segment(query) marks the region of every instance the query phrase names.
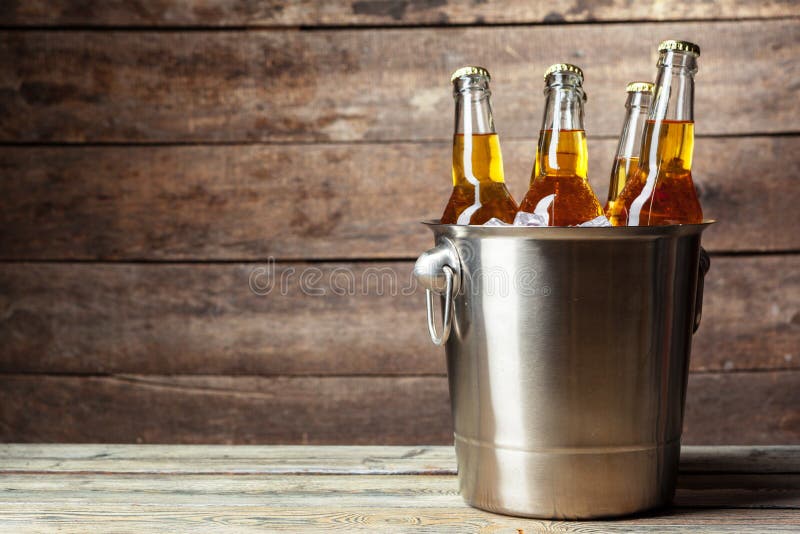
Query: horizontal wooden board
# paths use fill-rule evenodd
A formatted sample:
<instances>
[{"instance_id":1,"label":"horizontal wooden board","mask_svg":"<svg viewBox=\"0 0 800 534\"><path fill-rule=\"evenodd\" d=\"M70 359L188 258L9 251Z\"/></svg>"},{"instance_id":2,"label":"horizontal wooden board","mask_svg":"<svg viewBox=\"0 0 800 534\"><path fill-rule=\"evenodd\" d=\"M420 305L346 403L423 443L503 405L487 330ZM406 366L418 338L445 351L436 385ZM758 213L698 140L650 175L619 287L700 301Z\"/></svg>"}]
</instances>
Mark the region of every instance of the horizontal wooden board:
<instances>
[{"instance_id":1,"label":"horizontal wooden board","mask_svg":"<svg viewBox=\"0 0 800 534\"><path fill-rule=\"evenodd\" d=\"M173 475L371 475L456 475L455 453L453 446L352 446L254 445L146 445L112 444L7 444L0 444L0 474L56 474L79 473L140 475L158 473ZM736 453L728 452L720 455L719 465L729 465L738 460L743 472L754 463L744 462L738 459L756 450L775 459L778 466L792 461L792 449L769 447L762 448L736 447ZM702 451L711 456L713 447L690 447L691 454ZM800 458L796 458L796 470L800 475Z\"/></svg>"},{"instance_id":2,"label":"horizontal wooden board","mask_svg":"<svg viewBox=\"0 0 800 534\"><path fill-rule=\"evenodd\" d=\"M184 443L245 443L377 444L452 443L446 378L440 377L344 378L287 378L123 375L110 377L62 377L39 375L0 375L0 441L11 442Z\"/></svg>"},{"instance_id":3,"label":"horizontal wooden board","mask_svg":"<svg viewBox=\"0 0 800 534\"><path fill-rule=\"evenodd\" d=\"M1 372L304 375L445 374L443 351L430 342L426 328L423 292L411 280L412 263L369 263L166 265L152 264L0 264L0 337L4 342ZM695 337L691 365L697 371L799 368L800 255L767 257L715 257L707 277L702 324Z\"/></svg>"},{"instance_id":4,"label":"horizontal wooden board","mask_svg":"<svg viewBox=\"0 0 800 534\"><path fill-rule=\"evenodd\" d=\"M417 496L401 493L397 498L419 502L416 507L397 508L395 499L389 499L382 508L365 508L360 504L342 507L334 497L327 506L315 506L312 513L302 502L291 506L252 505L232 506L209 504L201 506L184 505L177 508L172 503L157 503L151 506L138 507L128 502L101 504L92 502L64 503L36 502L28 505L0 504L0 527L21 534L38 533L54 530L67 534L84 534L88 532L129 532L138 534L171 532L204 531L243 534L259 534L263 532L315 533L326 532L413 532L417 534L438 534L444 532L494 532L505 534L540 532L625 534L638 533L690 532L700 534L762 534L766 532L777 534L795 534L799 512L795 510L756 509L734 510L715 508L700 511L693 509L680 509L615 521L576 522L527 519L491 514L469 507L456 494L448 499L452 505L424 505Z\"/></svg>"},{"instance_id":5,"label":"horizontal wooden board","mask_svg":"<svg viewBox=\"0 0 800 534\"><path fill-rule=\"evenodd\" d=\"M429 233L418 222L439 217L451 190L449 142L384 144L127 147L0 147L0 196L5 202L0 214L0 259L262 259L271 256L282 260L313 258L413 258L431 245ZM800 227L794 181L800 173L800 136L734 138L699 138L694 161L694 174L706 216L721 221L704 235L704 245L711 251L755 251L800 250L800 235L791 229ZM536 139L503 141L507 180L514 196L520 200L527 190L535 149ZM590 180L599 198L605 201L616 140L590 138Z\"/></svg>"},{"instance_id":6,"label":"horizontal wooden board","mask_svg":"<svg viewBox=\"0 0 800 534\"><path fill-rule=\"evenodd\" d=\"M494 109L500 134L523 138L538 130L543 105L541 72L557 60L579 63L587 75L587 130L593 135L618 135L625 84L631 80L653 77L656 45L662 38L677 37L697 41L703 48L695 95L698 134L731 134L797 132L795 118L800 112L800 85L774 82L775 73L790 81L800 73L800 24L792 19L730 22L648 23L478 28L321 31L149 32L13 31L0 33L0 56L11 59L0 64L0 142L183 142L409 140L447 139L451 135L452 119L449 73L462 64L483 64L493 73Z\"/></svg>"},{"instance_id":7,"label":"horizontal wooden board","mask_svg":"<svg viewBox=\"0 0 800 534\"><path fill-rule=\"evenodd\" d=\"M685 446L681 447L680 468L681 472L687 474L748 473L800 473L800 452L797 445L756 446Z\"/></svg>"},{"instance_id":8,"label":"horizontal wooden board","mask_svg":"<svg viewBox=\"0 0 800 534\"><path fill-rule=\"evenodd\" d=\"M782 371L784 372L719 374L712 373L690 376L686 405L683 444L800 444L800 371ZM746 431L742 426L750 427Z\"/></svg>"},{"instance_id":9,"label":"horizontal wooden board","mask_svg":"<svg viewBox=\"0 0 800 534\"><path fill-rule=\"evenodd\" d=\"M772 368L800 368L800 256L782 256L776 257L748 258L744 257L712 258L711 269L705 280L702 323L694 338L691 368L699 370L727 370L754 369L760 367L756 362L763 357L768 359Z\"/></svg>"},{"instance_id":10,"label":"horizontal wooden board","mask_svg":"<svg viewBox=\"0 0 800 534\"><path fill-rule=\"evenodd\" d=\"M455 453L453 446L385 446L175 445L83 444L0 444L0 474L52 474L142 475L159 474L173 476L190 475L453 475L457 473ZM800 474L800 446L682 446L680 470L686 481L693 475L712 476L723 474ZM692 480L704 481L708 478L696 478Z\"/></svg>"},{"instance_id":11,"label":"horizontal wooden board","mask_svg":"<svg viewBox=\"0 0 800 534\"><path fill-rule=\"evenodd\" d=\"M736 508L741 507L764 508L790 508L800 510L800 477L796 474L759 474L735 475L714 473L702 475L694 474L679 474L679 488L675 495L674 504L679 507L692 508L709 508L713 507Z\"/></svg>"},{"instance_id":12,"label":"horizontal wooden board","mask_svg":"<svg viewBox=\"0 0 800 534\"><path fill-rule=\"evenodd\" d=\"M796 469L799 447L683 447L674 508L612 522L557 522L520 519L491 514L468 507L459 496L453 447L356 447L72 445L0 445L0 467L4 476L0 493L0 529L22 532L58 529L65 532L108 531L156 532L197 530L212 524L215 532L337 530L395 531L412 524L414 532L475 531L509 532L550 530L584 532L677 531L708 532L780 532L792 529L800 507L800 480L795 471L775 473L772 468L789 463ZM688 456L702 461L703 473L682 471ZM713 472L721 467L741 472ZM757 470L768 465L772 474Z\"/></svg>"},{"instance_id":13,"label":"horizontal wooden board","mask_svg":"<svg viewBox=\"0 0 800 534\"><path fill-rule=\"evenodd\" d=\"M34 502L67 505L91 504L101 508L133 502L140 508L157 510L159 506L168 503L178 508L191 507L222 506L230 508L264 506L287 510L301 506L310 511L335 505L344 509L359 507L364 511L376 512L383 508L409 511L418 508L466 508L458 492L456 475L306 475L298 476L252 475L248 476L200 475L182 476L166 473L156 473L134 476L111 474L76 473L68 474L47 473L43 474L4 474L0 497L2 505L16 505L18 511ZM681 475L674 504L681 508L702 510L711 506L738 509L771 508L777 514L780 509L800 511L800 475Z\"/></svg>"},{"instance_id":14,"label":"horizontal wooden board","mask_svg":"<svg viewBox=\"0 0 800 534\"><path fill-rule=\"evenodd\" d=\"M716 0L701 2L680 2L664 3L656 0L588 2L577 0L558 0L545 3L516 0L509 1L489 0L478 2L467 0L337 0L321 2L313 0L274 0L261 2L213 0L152 0L144 3L121 0L109 0L102 2L87 2L79 0L41 0L34 2L6 2L0 8L0 21L3 25L24 26L157 26L292 26L430 24L542 23L645 20L712 19L795 16L800 15L797 3L790 0L763 2L759 0Z\"/></svg>"},{"instance_id":15,"label":"horizontal wooden board","mask_svg":"<svg viewBox=\"0 0 800 534\"><path fill-rule=\"evenodd\" d=\"M452 442L447 384L445 377L329 377L283 378L204 376L159 376L125 375L101 377L2 375L0 379L0 440L8 442L188 443L447 444ZM800 437L800 417L798 397L800 390L800 371L692 375L688 392L684 444L745 444L796 443Z\"/></svg>"},{"instance_id":16,"label":"horizontal wooden board","mask_svg":"<svg viewBox=\"0 0 800 534\"><path fill-rule=\"evenodd\" d=\"M208 374L389 374L444 373L443 357L427 337L422 291L404 297L400 292L411 287L411 264L278 264L273 271L266 265L115 265L1 264L3 305L0 339L7 340L0 363L4 372L114 372ZM255 294L250 286L251 275L256 288L270 280L275 284L269 294ZM324 289L325 296L316 296L307 289ZM355 284L351 295L348 286L350 279Z\"/></svg>"},{"instance_id":17,"label":"horizontal wooden board","mask_svg":"<svg viewBox=\"0 0 800 534\"><path fill-rule=\"evenodd\" d=\"M135 476L84 473L64 474L48 473L35 475L4 474L0 496L2 504L22 507L31 502L66 503L85 502L100 506L134 502L141 507L149 508L168 503L178 507L191 506L255 506L267 504L279 508L293 508L300 504L309 509L337 505L343 508L359 507L367 511L385 507L403 509L432 506L466 506L461 500L455 475L324 475L282 476L259 475L241 476L207 475L177 476L166 472ZM675 504L682 508L724 507L728 509L750 509L763 508L800 510L800 475L684 475L679 478Z\"/></svg>"}]
</instances>

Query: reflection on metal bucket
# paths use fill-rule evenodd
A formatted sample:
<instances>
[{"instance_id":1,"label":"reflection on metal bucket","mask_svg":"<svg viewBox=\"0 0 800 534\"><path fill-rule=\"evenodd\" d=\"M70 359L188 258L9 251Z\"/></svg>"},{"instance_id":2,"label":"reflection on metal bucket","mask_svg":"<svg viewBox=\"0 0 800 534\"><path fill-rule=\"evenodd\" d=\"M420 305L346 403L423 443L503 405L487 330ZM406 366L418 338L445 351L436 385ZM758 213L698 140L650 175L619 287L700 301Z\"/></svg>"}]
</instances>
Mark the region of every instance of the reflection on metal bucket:
<instances>
[{"instance_id":1,"label":"reflection on metal bucket","mask_svg":"<svg viewBox=\"0 0 800 534\"><path fill-rule=\"evenodd\" d=\"M699 324L703 276L708 268L708 256L700 247L700 235L712 222L695 225L611 228L529 228L462 226L427 223L435 235L436 247L421 255L414 273L427 292L429 327L434 342L446 345L460 489L465 500L478 508L515 515L549 518L587 518L623 515L668 504L674 494L692 333ZM441 295L444 327L435 326L434 294Z\"/></svg>"}]
</instances>

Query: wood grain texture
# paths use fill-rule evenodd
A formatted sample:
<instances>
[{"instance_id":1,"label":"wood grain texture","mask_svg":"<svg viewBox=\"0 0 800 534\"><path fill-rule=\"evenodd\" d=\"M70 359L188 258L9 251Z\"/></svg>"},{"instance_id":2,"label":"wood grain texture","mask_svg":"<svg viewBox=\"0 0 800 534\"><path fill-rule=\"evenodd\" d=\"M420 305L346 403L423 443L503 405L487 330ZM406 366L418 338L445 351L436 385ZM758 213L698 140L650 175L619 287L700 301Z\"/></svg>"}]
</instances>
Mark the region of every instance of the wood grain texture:
<instances>
[{"instance_id":1,"label":"wood grain texture","mask_svg":"<svg viewBox=\"0 0 800 534\"><path fill-rule=\"evenodd\" d=\"M410 262L364 263L167 265L151 264L35 264L17 263L0 265L0 339L4 339L4 356L0 361L0 372L311 375L408 375L445 373L443 352L430 342L426 328L423 292L412 283ZM798 346L800 307L800 255L766 257L715 257L707 279L702 324L694 340L691 368L696 371L800 369Z\"/></svg>"},{"instance_id":2,"label":"wood grain texture","mask_svg":"<svg viewBox=\"0 0 800 534\"><path fill-rule=\"evenodd\" d=\"M84 259L255 260L273 256L279 259L415 257L432 243L420 220L438 218L450 191L450 143L315 145L123 147L0 147L0 194L5 208L0 211L0 259ZM704 235L704 246L711 251L755 251L800 250L800 234L789 229L800 227L794 181L800 173L800 136L779 137L698 138L694 174L706 216L721 221ZM503 141L507 183L517 199L527 191L536 139ZM609 170L617 143L614 139L589 139L590 180L600 199L606 199Z\"/></svg>"},{"instance_id":3,"label":"wood grain texture","mask_svg":"<svg viewBox=\"0 0 800 534\"><path fill-rule=\"evenodd\" d=\"M675 506L687 508L730 507L789 508L800 510L800 477L796 474L752 474L742 475L720 474L681 474L679 484L680 488L676 493L674 501Z\"/></svg>"},{"instance_id":4,"label":"wood grain texture","mask_svg":"<svg viewBox=\"0 0 800 534\"><path fill-rule=\"evenodd\" d=\"M453 446L393 446L207 445L47 444L0 444L0 474L67 474L71 473L145 475L158 473L170 475L457 475L455 452ZM800 474L800 451L797 446L682 446L680 470L685 480L695 474Z\"/></svg>"},{"instance_id":5,"label":"wood grain texture","mask_svg":"<svg viewBox=\"0 0 800 534\"><path fill-rule=\"evenodd\" d=\"M288 378L124 375L103 377L1 375L0 380L0 440L20 442L177 443L444 444L452 442L447 386L445 377L306 377ZM800 371L692 375L688 392L684 444L743 444L796 443L800 437L800 401Z\"/></svg>"},{"instance_id":6,"label":"wood grain texture","mask_svg":"<svg viewBox=\"0 0 800 534\"><path fill-rule=\"evenodd\" d=\"M585 67L588 94L587 131L592 135L619 135L624 85L632 79L649 79L654 73L656 45L660 39L676 35L699 42L703 49L695 101L698 135L797 132L794 118L800 111L797 83L772 83L777 71L785 81L799 76L800 26L795 20L766 20L762 21L606 24L521 27L383 30L379 32L347 31L144 32L14 31L0 34L0 57L14 58L0 65L0 142L184 142L410 140L448 139L452 133L449 73L464 63L484 64L493 74L494 108L500 135L526 138L538 130L543 102L541 72L554 61L573 61ZM744 60L732 67L731 50Z\"/></svg>"},{"instance_id":7,"label":"wood grain texture","mask_svg":"<svg viewBox=\"0 0 800 534\"><path fill-rule=\"evenodd\" d=\"M678 508L610 522L568 522L528 520L490 514L468 507L458 494L456 478L452 475L352 476L329 475L224 477L200 475L188 477L163 476L156 473L149 476L87 475L83 474L34 476L5 475L0 510L4 527L24 522L67 527L78 525L123 525L136 530L158 526L169 531L185 524L213 524L216 528L247 527L291 532L335 529L382 531L391 525L414 525L414 531L428 532L515 529L556 529L560 532L614 532L680 530L699 532L756 532L755 527L766 530L788 531L797 519L800 506L800 488L797 475L718 477L707 480L701 490L696 477L680 478L676 500Z\"/></svg>"},{"instance_id":8,"label":"wood grain texture","mask_svg":"<svg viewBox=\"0 0 800 534\"><path fill-rule=\"evenodd\" d=\"M253 377L120 375L109 377L59 377L40 375L0 375L0 441L49 442L154 443L242 443L383 444L452 443L447 386L444 377L340 378L269 378Z\"/></svg>"},{"instance_id":9,"label":"wood grain texture","mask_svg":"<svg viewBox=\"0 0 800 534\"><path fill-rule=\"evenodd\" d=\"M157 0L153 1L109 0L102 2L87 2L79 0L5 1L0 8L0 22L5 25L104 26L215 26L291 26L433 24L544 23L645 20L712 19L795 16L800 15L797 3L787 0L764 2L753 0L717 0L702 2L675 2L666 4L655 0L588 2L577 0L560 0L544 3L515 0L509 1L489 0L478 2L462 0L337 0L321 2L312 0L272 0L257 2L245 0L226 1L222 0Z\"/></svg>"},{"instance_id":10,"label":"wood grain texture","mask_svg":"<svg viewBox=\"0 0 800 534\"><path fill-rule=\"evenodd\" d=\"M715 446L711 447L697 446L685 446L681 447L680 468L682 473L760 473L764 474L775 473L800 473L800 454L796 445L785 446L762 446L758 447L740 446Z\"/></svg>"},{"instance_id":11,"label":"wood grain texture","mask_svg":"<svg viewBox=\"0 0 800 534\"><path fill-rule=\"evenodd\" d=\"M261 532L265 530L299 532L336 530L380 532L630 532L791 532L796 525L800 511L800 478L797 473L800 447L684 447L674 508L612 521L569 522L520 519L487 513L467 506L458 494L453 447L281 447L73 445L0 445L0 472L4 476L0 496L0 529L18 532L73 532L106 531L139 533L172 531ZM704 472L683 469L689 456L702 463ZM789 466L789 472L776 473L774 467Z\"/></svg>"},{"instance_id":12,"label":"wood grain texture","mask_svg":"<svg viewBox=\"0 0 800 534\"><path fill-rule=\"evenodd\" d=\"M82 534L89 532L161 533L165 531L206 531L256 534L265 532L316 533L329 531L439 534L443 532L488 532L500 534L511 534L543 532L620 534L648 532L658 533L741 534L796 534L797 510L730 510L717 508L699 512L693 509L678 509L671 512L617 521L578 522L523 519L488 514L459 503L461 497L453 496L447 500L451 505L396 508L392 498L382 508L340 507L335 500L327 507L316 507L313 512L299 504L289 507L263 505L241 506L223 506L211 504L200 507L186 505L177 508L169 504L155 504L142 509L129 504L57 503L37 502L26 505L0 505L0 526L11 529L16 533L39 533L46 529L57 529L59 533Z\"/></svg>"},{"instance_id":13,"label":"wood grain texture","mask_svg":"<svg viewBox=\"0 0 800 534\"><path fill-rule=\"evenodd\" d=\"M711 270L705 278L705 284L702 323L693 340L691 369L701 371L723 370L727 371L766 368L798 368L800 359L800 256L746 257L712 257ZM765 357L771 364L764 366L755 363Z\"/></svg>"},{"instance_id":14,"label":"wood grain texture","mask_svg":"<svg viewBox=\"0 0 800 534\"><path fill-rule=\"evenodd\" d=\"M800 443L800 371L721 374L711 373L690 376L685 412L683 443L703 445L718 444L795 444Z\"/></svg>"},{"instance_id":15,"label":"wood grain texture","mask_svg":"<svg viewBox=\"0 0 800 534\"><path fill-rule=\"evenodd\" d=\"M315 510L335 507L377 512L382 509L451 508L465 508L459 493L455 475L318 475L284 476L259 475L237 476L202 475L181 476L157 473L133 476L127 475L82 473L68 474L47 473L30 475L8 474L4 476L1 505L23 506L36 501L62 505L90 504L102 509L132 502L147 511L168 504L178 507L194 506L249 507L266 506L272 509L305 509L308 516ZM675 502L679 508L697 509L699 514L711 512L711 517L722 517L705 508L713 506L735 511L770 507L777 515L781 509L800 514L800 475L723 475L681 476ZM475 516L488 514L474 510Z\"/></svg>"},{"instance_id":16,"label":"wood grain texture","mask_svg":"<svg viewBox=\"0 0 800 534\"><path fill-rule=\"evenodd\" d=\"M118 444L40 444L0 444L0 473L43 473L64 474L68 473L123 474L137 475L159 473L174 475L440 475L456 475L455 452L453 446L389 446L217 445L140 445ZM773 459L770 465L785 466L784 472L800 472L800 459L792 448L770 447L759 449L733 447L734 451L726 452L720 458L730 472L746 472L753 464L742 459L757 450ZM704 447L689 447L690 451L706 451Z\"/></svg>"},{"instance_id":17,"label":"wood grain texture","mask_svg":"<svg viewBox=\"0 0 800 534\"><path fill-rule=\"evenodd\" d=\"M155 265L1 264L4 310L0 320L0 338L7 340L0 364L4 372L51 372L106 373L124 370L138 373L231 374L444 374L443 356L427 338L424 302L420 291L406 297L398 293L411 282L411 264L278 264L268 273L268 264L216 265ZM258 295L250 289L251 276L259 288L269 278L275 285L268 295ZM315 296L311 289L324 289L327 295ZM393 297L391 279L397 280ZM347 294L350 279L353 293Z\"/></svg>"}]
</instances>

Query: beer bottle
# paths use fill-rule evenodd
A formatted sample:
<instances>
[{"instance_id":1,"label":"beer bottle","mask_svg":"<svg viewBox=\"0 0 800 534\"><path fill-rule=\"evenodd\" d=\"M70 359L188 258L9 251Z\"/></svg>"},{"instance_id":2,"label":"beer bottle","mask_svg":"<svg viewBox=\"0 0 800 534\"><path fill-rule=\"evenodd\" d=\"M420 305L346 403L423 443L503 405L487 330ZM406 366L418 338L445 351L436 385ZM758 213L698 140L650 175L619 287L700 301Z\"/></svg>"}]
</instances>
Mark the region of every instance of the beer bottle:
<instances>
[{"instance_id":1,"label":"beer bottle","mask_svg":"<svg viewBox=\"0 0 800 534\"><path fill-rule=\"evenodd\" d=\"M490 100L491 93L489 87L490 76L487 69L472 66L456 69L451 78L455 103L455 127L452 166L453 190L441 220L443 224L481 225L493 217L508 223L513 222L518 207L505 184L502 158L498 136L495 131Z\"/></svg>"},{"instance_id":2,"label":"beer bottle","mask_svg":"<svg viewBox=\"0 0 800 534\"><path fill-rule=\"evenodd\" d=\"M700 52L698 45L683 41L667 40L659 45L658 71L654 91L653 101L645 124L638 170L632 175L609 213L613 225L648 226L702 222L702 211L693 183L691 171L694 135L693 106L694 83L693 76L697 70L697 62Z\"/></svg>"},{"instance_id":3,"label":"beer bottle","mask_svg":"<svg viewBox=\"0 0 800 534\"><path fill-rule=\"evenodd\" d=\"M602 208L587 179L588 163L588 153L583 122L585 94L582 87L583 73L578 67L568 64L555 64L547 69L544 75L546 104L529 190L520 207L520 211L547 214L549 226L572 226L591 220L603 214Z\"/></svg>"},{"instance_id":4,"label":"beer bottle","mask_svg":"<svg viewBox=\"0 0 800 534\"><path fill-rule=\"evenodd\" d=\"M637 170L638 166L642 135L653 91L653 84L648 82L632 82L627 85L626 115L612 168L609 189L605 210L608 215L614 203L627 182L627 178Z\"/></svg>"}]
</instances>

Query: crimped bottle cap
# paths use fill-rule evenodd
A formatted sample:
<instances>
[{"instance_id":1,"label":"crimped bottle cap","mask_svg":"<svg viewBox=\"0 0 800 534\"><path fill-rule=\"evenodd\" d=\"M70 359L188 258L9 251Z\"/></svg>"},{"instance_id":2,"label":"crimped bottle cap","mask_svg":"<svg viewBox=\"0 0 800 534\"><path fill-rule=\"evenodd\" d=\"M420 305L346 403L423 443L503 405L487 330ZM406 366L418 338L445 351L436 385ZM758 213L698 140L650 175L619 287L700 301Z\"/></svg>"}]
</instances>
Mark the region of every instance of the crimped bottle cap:
<instances>
[{"instance_id":1,"label":"crimped bottle cap","mask_svg":"<svg viewBox=\"0 0 800 534\"><path fill-rule=\"evenodd\" d=\"M451 76L451 82L454 82L455 80L464 76L473 75L477 75L484 76L491 81L491 77L489 73L485 68L478 66L465 66L456 70Z\"/></svg>"},{"instance_id":2,"label":"crimped bottle cap","mask_svg":"<svg viewBox=\"0 0 800 534\"><path fill-rule=\"evenodd\" d=\"M552 64L545 72L544 75L545 82L550 74L561 72L571 72L577 75L582 83L584 79L583 71L578 67L572 64L562 63Z\"/></svg>"},{"instance_id":3,"label":"crimped bottle cap","mask_svg":"<svg viewBox=\"0 0 800 534\"><path fill-rule=\"evenodd\" d=\"M687 41L675 40L665 40L660 43L658 47L659 52L670 50L688 52L700 57L700 47L696 44Z\"/></svg>"},{"instance_id":4,"label":"crimped bottle cap","mask_svg":"<svg viewBox=\"0 0 800 534\"><path fill-rule=\"evenodd\" d=\"M654 85L649 82L645 82L637 81L635 82L630 82L626 87L626 92L631 93L635 92L652 93L654 89Z\"/></svg>"}]
</instances>

